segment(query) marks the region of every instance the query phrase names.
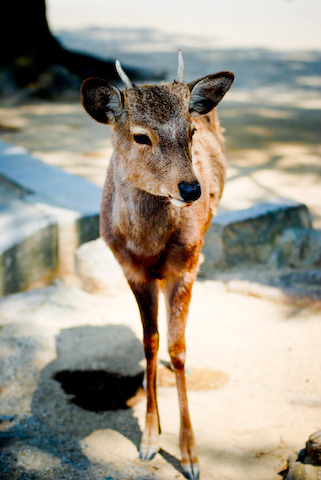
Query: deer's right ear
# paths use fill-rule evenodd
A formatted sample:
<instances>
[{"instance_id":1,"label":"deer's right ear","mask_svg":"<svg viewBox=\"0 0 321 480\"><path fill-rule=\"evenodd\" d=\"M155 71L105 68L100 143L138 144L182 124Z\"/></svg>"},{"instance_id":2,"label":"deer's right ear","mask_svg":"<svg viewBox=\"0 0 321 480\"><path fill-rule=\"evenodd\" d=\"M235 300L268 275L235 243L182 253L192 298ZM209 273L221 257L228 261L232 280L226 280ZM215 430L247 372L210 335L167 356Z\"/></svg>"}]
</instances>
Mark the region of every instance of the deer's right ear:
<instances>
[{"instance_id":1,"label":"deer's right ear","mask_svg":"<svg viewBox=\"0 0 321 480\"><path fill-rule=\"evenodd\" d=\"M123 99L122 94L118 89L118 88L103 79L95 78L91 78L84 81L81 88L82 100L83 107L92 118L98 122L105 124L112 124L116 122L116 120L121 114L123 110Z\"/></svg>"}]
</instances>

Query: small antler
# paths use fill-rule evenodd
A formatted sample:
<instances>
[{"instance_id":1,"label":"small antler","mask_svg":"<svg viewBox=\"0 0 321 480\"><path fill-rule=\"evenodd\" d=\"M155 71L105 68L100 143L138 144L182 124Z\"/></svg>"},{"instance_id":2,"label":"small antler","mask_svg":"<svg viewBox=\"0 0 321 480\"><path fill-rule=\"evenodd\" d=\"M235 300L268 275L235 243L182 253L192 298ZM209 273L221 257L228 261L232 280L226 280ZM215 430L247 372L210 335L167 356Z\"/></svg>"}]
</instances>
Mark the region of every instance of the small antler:
<instances>
[{"instance_id":1,"label":"small antler","mask_svg":"<svg viewBox=\"0 0 321 480\"><path fill-rule=\"evenodd\" d=\"M184 83L184 61L182 53L180 49L178 51L178 67L177 78L177 82L182 83Z\"/></svg>"},{"instance_id":2,"label":"small antler","mask_svg":"<svg viewBox=\"0 0 321 480\"><path fill-rule=\"evenodd\" d=\"M122 68L120 63L119 60L116 60L115 66L118 73L122 81L123 81L127 88L133 88L133 86L129 78Z\"/></svg>"}]
</instances>

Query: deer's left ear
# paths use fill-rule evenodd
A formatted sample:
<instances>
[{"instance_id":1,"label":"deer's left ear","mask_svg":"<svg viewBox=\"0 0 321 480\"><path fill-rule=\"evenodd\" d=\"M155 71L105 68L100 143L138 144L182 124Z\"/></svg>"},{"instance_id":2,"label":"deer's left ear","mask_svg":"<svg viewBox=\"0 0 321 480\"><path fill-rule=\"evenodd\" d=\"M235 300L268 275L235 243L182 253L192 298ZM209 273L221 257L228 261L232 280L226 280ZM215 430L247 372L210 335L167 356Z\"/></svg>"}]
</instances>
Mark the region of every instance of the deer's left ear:
<instances>
[{"instance_id":1,"label":"deer's left ear","mask_svg":"<svg viewBox=\"0 0 321 480\"><path fill-rule=\"evenodd\" d=\"M202 115L211 111L222 99L227 91L228 91L234 80L234 74L230 72L221 72L207 76L188 84L191 93L189 105L189 110L192 115Z\"/></svg>"}]
</instances>

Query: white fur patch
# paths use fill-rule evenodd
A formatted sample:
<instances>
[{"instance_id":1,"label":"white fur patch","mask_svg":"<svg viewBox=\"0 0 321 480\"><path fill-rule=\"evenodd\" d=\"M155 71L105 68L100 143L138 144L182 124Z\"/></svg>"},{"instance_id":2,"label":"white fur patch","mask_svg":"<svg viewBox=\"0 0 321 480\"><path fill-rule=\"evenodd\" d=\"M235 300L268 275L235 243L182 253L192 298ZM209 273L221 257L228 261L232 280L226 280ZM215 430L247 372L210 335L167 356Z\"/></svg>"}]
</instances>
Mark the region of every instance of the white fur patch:
<instances>
[{"instance_id":1,"label":"white fur patch","mask_svg":"<svg viewBox=\"0 0 321 480\"><path fill-rule=\"evenodd\" d=\"M190 204L188 204L181 200L171 197L169 197L170 201L173 205L181 208L184 207L188 206Z\"/></svg>"},{"instance_id":2,"label":"white fur patch","mask_svg":"<svg viewBox=\"0 0 321 480\"><path fill-rule=\"evenodd\" d=\"M147 129L145 129L139 126L132 126L131 129L131 133L134 135L145 135L149 136L150 134Z\"/></svg>"}]
</instances>

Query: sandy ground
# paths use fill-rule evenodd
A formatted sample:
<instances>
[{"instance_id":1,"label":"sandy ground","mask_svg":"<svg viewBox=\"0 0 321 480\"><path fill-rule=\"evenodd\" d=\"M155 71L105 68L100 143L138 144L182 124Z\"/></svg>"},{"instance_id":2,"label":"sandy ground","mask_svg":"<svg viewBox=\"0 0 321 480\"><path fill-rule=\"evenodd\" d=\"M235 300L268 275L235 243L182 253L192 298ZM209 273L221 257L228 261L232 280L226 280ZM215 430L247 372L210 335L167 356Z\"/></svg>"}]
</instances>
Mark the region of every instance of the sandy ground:
<instances>
[{"instance_id":1,"label":"sandy ground","mask_svg":"<svg viewBox=\"0 0 321 480\"><path fill-rule=\"evenodd\" d=\"M2 376L2 413L18 416L10 430L18 438L4 450L19 460L11 472L37 473L36 479L80 478L86 479L157 479L168 480L183 478L179 468L178 430L179 426L176 390L161 379L158 395L162 429L160 454L150 463L137 461L137 450L144 422L145 408L144 394L140 394L133 403L133 409L102 412L92 412L70 403L59 384L51 378L59 371L93 370L122 371L131 375L139 370L143 357L139 316L132 294L126 286L113 295L95 296L59 285L9 297L1 302L1 324L2 362L6 368ZM320 316L316 312L227 292L223 284L216 282L202 282L195 285L187 333L188 367L197 378L189 395L190 408L199 450L202 478L221 480L278 480L290 453L301 448L310 434L321 427L320 348ZM165 310L161 304L160 339L160 359L167 362ZM17 478L9 475L0 478Z\"/></svg>"},{"instance_id":2,"label":"sandy ground","mask_svg":"<svg viewBox=\"0 0 321 480\"><path fill-rule=\"evenodd\" d=\"M4 430L13 432L13 439L4 449L6 465L16 465L12 471L2 472L3 479L21 478L39 480L67 479L98 480L180 479L178 437L178 409L175 389L164 383L158 388L162 428L161 453L148 465L137 460L137 450L144 421L145 404L143 394L136 399L132 409L99 413L88 411L72 404L52 375L66 368L76 370L80 365L89 370L102 367L112 369L114 364L104 352L116 350L111 339L122 337L136 347L129 363L121 348L119 364L138 368L142 365L141 330L136 304L125 286L103 297L59 285L6 298L1 303L0 318L2 378L1 403L2 415L18 415ZM289 454L302 448L310 433L321 428L321 397L320 314L312 309L279 304L230 292L219 282L206 281L195 284L187 335L189 367L201 377L209 370L213 373L209 383L220 387L189 391L190 409L199 450L202 478L220 480L279 480ZM236 72L235 85L220 108L220 117L227 132L228 177L221 210L245 208L259 202L285 197L306 203L312 212L315 226L321 227L320 166L320 87L319 66L320 58L313 35L313 22L306 27L302 39L310 38L303 49L274 49L265 36L264 50L258 49L252 38L238 48L234 40L226 50L213 50L214 40L208 33L195 38L181 31L175 35L171 31L149 29L138 23L108 30L99 25L94 29L84 22L72 30L63 30L58 21L55 27L67 45L98 53L110 52L124 62L167 69L170 81L175 75L177 46L185 52L187 81L222 68ZM83 111L78 101L56 101L18 105L4 103L0 111L1 135L3 139L26 147L41 159L102 185L111 149L109 130L91 120ZM166 360L166 322L161 308L160 332L161 336L160 360ZM294 10L299 13L297 2L282 2L295 5ZM309 17L317 18L315 9ZM252 22L247 19L247 31ZM122 335L115 335L123 327Z\"/></svg>"}]
</instances>

